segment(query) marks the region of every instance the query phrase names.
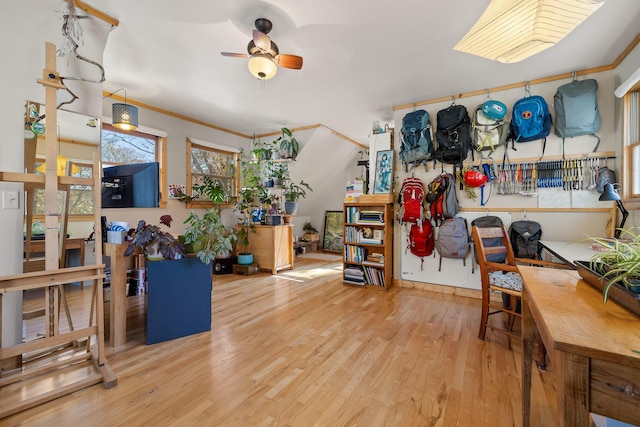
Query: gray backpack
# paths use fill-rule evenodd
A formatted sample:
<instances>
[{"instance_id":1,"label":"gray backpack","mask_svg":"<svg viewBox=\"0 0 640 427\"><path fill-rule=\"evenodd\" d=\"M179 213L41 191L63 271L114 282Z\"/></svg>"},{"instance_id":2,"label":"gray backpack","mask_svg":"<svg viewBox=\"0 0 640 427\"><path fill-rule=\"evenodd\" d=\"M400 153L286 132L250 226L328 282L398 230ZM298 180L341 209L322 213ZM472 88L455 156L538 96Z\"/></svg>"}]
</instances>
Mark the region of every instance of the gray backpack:
<instances>
[{"instance_id":1,"label":"gray backpack","mask_svg":"<svg viewBox=\"0 0 640 427\"><path fill-rule=\"evenodd\" d=\"M554 132L556 136L563 138L563 158L564 156L564 139L584 135L592 135L598 140L592 152L597 150L601 139L595 134L600 128L600 116L598 108L597 98L598 85L596 79L586 79L580 81L576 80L564 85L558 87L554 99L554 106L556 114L554 125Z\"/></svg>"},{"instance_id":2,"label":"gray backpack","mask_svg":"<svg viewBox=\"0 0 640 427\"><path fill-rule=\"evenodd\" d=\"M465 259L469 249L469 233L466 219L461 217L452 217L445 220L439 225L436 243L436 249L440 256L439 263L439 271L441 271L442 258L462 259L465 266L466 264Z\"/></svg>"}]
</instances>

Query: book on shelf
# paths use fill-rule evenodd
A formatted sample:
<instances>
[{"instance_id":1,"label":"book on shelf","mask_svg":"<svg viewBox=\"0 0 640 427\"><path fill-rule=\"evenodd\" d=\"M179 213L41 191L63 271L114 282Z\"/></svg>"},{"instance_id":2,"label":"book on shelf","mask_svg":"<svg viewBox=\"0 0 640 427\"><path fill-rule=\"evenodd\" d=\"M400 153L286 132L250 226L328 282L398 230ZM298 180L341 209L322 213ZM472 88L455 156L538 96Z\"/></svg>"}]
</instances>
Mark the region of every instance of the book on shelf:
<instances>
[{"instance_id":1,"label":"book on shelf","mask_svg":"<svg viewBox=\"0 0 640 427\"><path fill-rule=\"evenodd\" d=\"M361 238L360 239L358 242L364 244L381 244L382 242L381 240L370 238L363 238L365 237Z\"/></svg>"}]
</instances>

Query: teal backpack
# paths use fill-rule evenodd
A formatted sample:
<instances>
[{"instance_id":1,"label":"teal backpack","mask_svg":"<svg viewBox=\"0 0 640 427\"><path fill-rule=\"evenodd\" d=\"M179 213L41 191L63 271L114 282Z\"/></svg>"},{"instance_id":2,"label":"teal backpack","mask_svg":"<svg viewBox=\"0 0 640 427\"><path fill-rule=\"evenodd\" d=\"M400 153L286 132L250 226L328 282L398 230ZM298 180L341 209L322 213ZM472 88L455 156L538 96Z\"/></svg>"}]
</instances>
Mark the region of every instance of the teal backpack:
<instances>
[{"instance_id":1,"label":"teal backpack","mask_svg":"<svg viewBox=\"0 0 640 427\"><path fill-rule=\"evenodd\" d=\"M554 126L554 131L555 135L563 139L563 158L564 156L564 139L584 135L593 135L597 140L593 153L597 150L601 139L596 135L600 128L600 116L597 103L598 82L594 79L587 79L579 81L575 80L558 88L554 97L554 105L556 116Z\"/></svg>"}]
</instances>

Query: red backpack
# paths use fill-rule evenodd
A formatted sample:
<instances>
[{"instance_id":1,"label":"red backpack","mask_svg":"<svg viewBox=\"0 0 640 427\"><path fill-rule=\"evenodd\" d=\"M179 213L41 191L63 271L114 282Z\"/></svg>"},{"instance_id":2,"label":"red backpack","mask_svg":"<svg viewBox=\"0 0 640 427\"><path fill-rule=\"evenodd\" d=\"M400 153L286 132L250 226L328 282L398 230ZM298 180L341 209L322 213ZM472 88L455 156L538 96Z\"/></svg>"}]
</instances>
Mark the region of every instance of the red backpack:
<instances>
[{"instance_id":1,"label":"red backpack","mask_svg":"<svg viewBox=\"0 0 640 427\"><path fill-rule=\"evenodd\" d=\"M423 213L424 209L425 191L423 182L418 178L409 177L403 180L399 195L398 202L401 207L400 214L400 222L403 223L407 222L416 223L422 220L425 217Z\"/></svg>"},{"instance_id":2,"label":"red backpack","mask_svg":"<svg viewBox=\"0 0 640 427\"><path fill-rule=\"evenodd\" d=\"M420 220L420 222L412 224L409 232L407 249L411 250L411 253L421 258L421 271L424 263L424 257L432 254L435 246L435 242L433 228L431 223L427 218Z\"/></svg>"}]
</instances>

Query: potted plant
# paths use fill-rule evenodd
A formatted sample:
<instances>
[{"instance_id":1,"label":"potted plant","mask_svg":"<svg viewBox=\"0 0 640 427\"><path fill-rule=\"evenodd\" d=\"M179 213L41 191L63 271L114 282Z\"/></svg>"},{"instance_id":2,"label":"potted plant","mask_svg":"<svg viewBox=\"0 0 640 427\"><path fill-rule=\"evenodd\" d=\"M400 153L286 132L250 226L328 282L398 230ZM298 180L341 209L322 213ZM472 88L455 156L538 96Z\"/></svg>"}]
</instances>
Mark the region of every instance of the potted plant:
<instances>
[{"instance_id":1,"label":"potted plant","mask_svg":"<svg viewBox=\"0 0 640 427\"><path fill-rule=\"evenodd\" d=\"M172 234L161 229L160 225L164 225L169 228L173 218L169 215L162 215L160 218L160 224L158 225L147 224L144 220L139 220L136 230L130 230L129 233L133 238L125 251L124 256L132 255L136 247L140 248L145 256L149 259L158 259L163 258L168 260L172 260L180 258L185 254L185 248Z\"/></svg>"},{"instance_id":2,"label":"potted plant","mask_svg":"<svg viewBox=\"0 0 640 427\"><path fill-rule=\"evenodd\" d=\"M184 222L186 224L184 236L186 243L199 242L201 248L197 253L198 257L203 263L208 264L216 258L228 258L233 250L233 244L237 241L237 237L233 231L222 223L220 213L216 208L207 209L201 218L197 213L192 211Z\"/></svg>"},{"instance_id":3,"label":"potted plant","mask_svg":"<svg viewBox=\"0 0 640 427\"><path fill-rule=\"evenodd\" d=\"M304 240L312 242L313 241L319 241L319 235L318 231L315 226L311 223L310 222L306 222L303 226L303 231L305 231L305 233L303 237Z\"/></svg>"},{"instance_id":4,"label":"potted plant","mask_svg":"<svg viewBox=\"0 0 640 427\"><path fill-rule=\"evenodd\" d=\"M282 135L275 140L274 143L279 145L280 149L283 154L284 158L290 158L295 160L298 154L299 150L299 143L293 135L293 132L289 129L285 127L281 129Z\"/></svg>"},{"instance_id":5,"label":"potted plant","mask_svg":"<svg viewBox=\"0 0 640 427\"><path fill-rule=\"evenodd\" d=\"M285 200L285 212L288 214L295 214L297 211L298 203L299 199L306 197L306 191L313 191L308 184L301 180L299 184L298 184L290 180L285 183L283 187L283 196Z\"/></svg>"},{"instance_id":6,"label":"potted plant","mask_svg":"<svg viewBox=\"0 0 640 427\"><path fill-rule=\"evenodd\" d=\"M243 226L239 226L236 233L238 242L238 245L243 248L238 254L238 258L237 263L241 265L248 265L253 264L253 254L249 252L248 248L249 244L249 232L256 233L255 226L250 223Z\"/></svg>"},{"instance_id":7,"label":"potted plant","mask_svg":"<svg viewBox=\"0 0 640 427\"><path fill-rule=\"evenodd\" d=\"M611 288L616 284L622 285L630 291L637 294L640 293L640 233L636 233L633 229L629 230L621 230L622 238L618 239L608 239L592 238L590 239L600 246L600 250L590 259L590 268L597 273L601 274L606 283L603 289L603 298L605 302L608 300L608 295Z\"/></svg>"},{"instance_id":8,"label":"potted plant","mask_svg":"<svg viewBox=\"0 0 640 427\"><path fill-rule=\"evenodd\" d=\"M203 201L205 198L216 204L224 203L229 201L228 193L227 191L220 181L207 175L203 177L203 182L199 184L192 184L192 195L188 195L183 193L179 195L179 200L186 203L196 201Z\"/></svg>"}]
</instances>

